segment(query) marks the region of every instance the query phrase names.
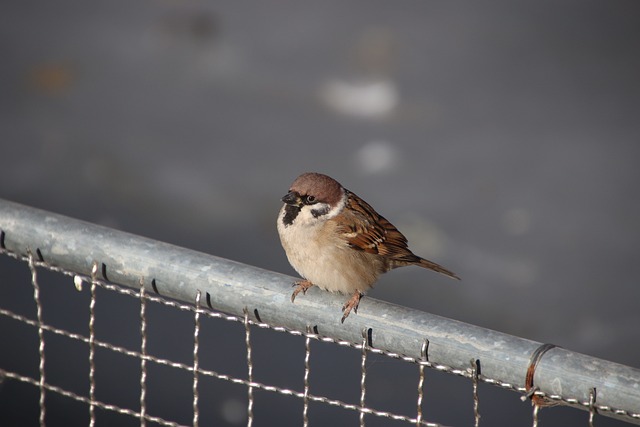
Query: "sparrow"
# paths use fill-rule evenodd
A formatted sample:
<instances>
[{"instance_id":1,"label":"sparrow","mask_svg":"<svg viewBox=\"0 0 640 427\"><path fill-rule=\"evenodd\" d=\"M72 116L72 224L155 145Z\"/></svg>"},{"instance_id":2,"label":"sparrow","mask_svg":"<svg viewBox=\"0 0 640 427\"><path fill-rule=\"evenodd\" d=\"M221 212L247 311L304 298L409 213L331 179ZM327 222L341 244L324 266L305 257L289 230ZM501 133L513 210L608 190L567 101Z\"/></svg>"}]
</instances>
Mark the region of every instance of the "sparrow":
<instances>
[{"instance_id":1,"label":"sparrow","mask_svg":"<svg viewBox=\"0 0 640 427\"><path fill-rule=\"evenodd\" d=\"M456 274L438 264L415 255L408 247L408 241L400 231L362 199L329 176L318 173L304 173L295 179L286 195L281 199L284 203L278 215L277 228L281 242L289 262L303 279L294 283L295 289L291 297L292 303L300 292L304 293L314 285L323 290L352 295L342 307L342 324L352 310L356 313L362 296L371 288L381 274L396 268L412 265L430 269L455 279L460 279Z\"/></svg>"}]
</instances>

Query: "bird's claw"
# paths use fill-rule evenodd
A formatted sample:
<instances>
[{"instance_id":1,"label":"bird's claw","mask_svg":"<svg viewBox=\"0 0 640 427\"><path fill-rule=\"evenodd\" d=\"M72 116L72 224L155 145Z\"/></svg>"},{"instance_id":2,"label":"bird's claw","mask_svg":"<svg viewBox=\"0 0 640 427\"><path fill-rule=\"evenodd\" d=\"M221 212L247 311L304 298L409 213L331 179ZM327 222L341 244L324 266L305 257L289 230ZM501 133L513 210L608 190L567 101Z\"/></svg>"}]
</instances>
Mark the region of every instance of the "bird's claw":
<instances>
[{"instance_id":1,"label":"bird's claw","mask_svg":"<svg viewBox=\"0 0 640 427\"><path fill-rule=\"evenodd\" d=\"M345 319L349 316L350 312L352 311L357 314L357 312L360 300L363 295L360 291L356 291L346 303L342 306L343 315L341 319L341 323L344 323Z\"/></svg>"},{"instance_id":2,"label":"bird's claw","mask_svg":"<svg viewBox=\"0 0 640 427\"><path fill-rule=\"evenodd\" d=\"M314 284L307 280L302 280L304 281L294 282L292 286L296 287L291 296L291 302L293 303L297 295L301 292L306 295L306 291L313 286L313 285Z\"/></svg>"}]
</instances>

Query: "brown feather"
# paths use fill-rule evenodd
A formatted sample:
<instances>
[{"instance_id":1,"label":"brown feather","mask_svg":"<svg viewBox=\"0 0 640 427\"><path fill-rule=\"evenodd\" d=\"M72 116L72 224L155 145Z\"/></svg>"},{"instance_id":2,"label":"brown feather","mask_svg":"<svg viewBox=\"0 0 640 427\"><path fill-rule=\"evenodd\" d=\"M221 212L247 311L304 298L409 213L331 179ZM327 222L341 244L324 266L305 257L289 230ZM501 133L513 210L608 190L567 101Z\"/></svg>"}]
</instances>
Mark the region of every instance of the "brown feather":
<instances>
[{"instance_id":1,"label":"brown feather","mask_svg":"<svg viewBox=\"0 0 640 427\"><path fill-rule=\"evenodd\" d=\"M343 223L338 230L351 248L373 254L379 255L387 260L388 269L409 265L415 265L433 270L453 278L460 279L455 274L436 263L429 261L418 256L408 249L408 242L405 236L392 224L373 209L369 204L353 193L346 190L347 196L347 206L344 211Z\"/></svg>"}]
</instances>

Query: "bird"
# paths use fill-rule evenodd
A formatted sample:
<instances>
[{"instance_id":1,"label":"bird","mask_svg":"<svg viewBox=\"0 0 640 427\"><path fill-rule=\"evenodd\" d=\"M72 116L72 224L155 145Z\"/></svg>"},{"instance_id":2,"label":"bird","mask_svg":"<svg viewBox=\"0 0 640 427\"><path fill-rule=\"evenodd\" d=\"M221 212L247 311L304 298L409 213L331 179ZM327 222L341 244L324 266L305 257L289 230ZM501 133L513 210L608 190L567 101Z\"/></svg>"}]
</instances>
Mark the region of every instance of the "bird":
<instances>
[{"instance_id":1,"label":"bird","mask_svg":"<svg viewBox=\"0 0 640 427\"><path fill-rule=\"evenodd\" d=\"M280 240L290 264L303 279L294 283L295 288L291 296L292 303L300 292L304 293L314 285L323 290L351 295L342 308L341 324L352 312L357 313L359 303L365 292L371 288L381 274L396 268L413 265L432 270L455 279L460 279L456 274L436 263L415 255L408 247L408 240L399 230L361 198L345 188L336 180L324 174L306 171L295 179L286 195L281 198L283 205L277 218L277 228Z\"/></svg>"}]
</instances>

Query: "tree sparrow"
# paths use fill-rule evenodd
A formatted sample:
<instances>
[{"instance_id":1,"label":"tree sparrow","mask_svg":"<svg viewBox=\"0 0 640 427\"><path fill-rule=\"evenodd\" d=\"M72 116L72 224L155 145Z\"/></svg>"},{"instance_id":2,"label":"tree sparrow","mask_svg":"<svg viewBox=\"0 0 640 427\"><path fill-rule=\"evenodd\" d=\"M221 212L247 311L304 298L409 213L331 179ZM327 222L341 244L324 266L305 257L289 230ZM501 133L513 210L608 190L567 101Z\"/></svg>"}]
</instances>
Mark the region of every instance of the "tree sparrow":
<instances>
[{"instance_id":1,"label":"tree sparrow","mask_svg":"<svg viewBox=\"0 0 640 427\"><path fill-rule=\"evenodd\" d=\"M415 255L407 248L407 239L387 220L376 212L370 205L329 176L317 173L303 173L293 182L288 193L281 199L284 203L278 216L277 227L283 248L291 265L305 279L295 283L296 288L291 297L292 303L300 292L306 293L309 288L315 285L324 290L352 295L342 308L343 313L342 322L346 319L352 310L356 313L360 299L381 274L396 268L411 265L427 268L454 278L459 279L454 273L435 263Z\"/></svg>"}]
</instances>

